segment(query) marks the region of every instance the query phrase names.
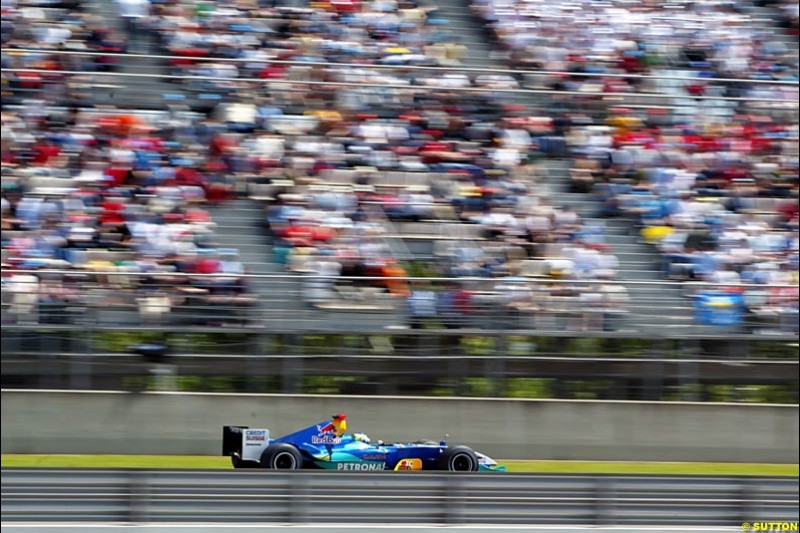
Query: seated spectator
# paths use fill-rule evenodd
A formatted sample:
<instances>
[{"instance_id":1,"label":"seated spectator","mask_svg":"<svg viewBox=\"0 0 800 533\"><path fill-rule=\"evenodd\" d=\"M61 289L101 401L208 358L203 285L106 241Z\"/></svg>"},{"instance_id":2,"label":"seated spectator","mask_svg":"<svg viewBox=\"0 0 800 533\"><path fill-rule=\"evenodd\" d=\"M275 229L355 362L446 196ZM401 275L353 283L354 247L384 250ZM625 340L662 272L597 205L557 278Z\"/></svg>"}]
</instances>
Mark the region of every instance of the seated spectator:
<instances>
[{"instance_id":1,"label":"seated spectator","mask_svg":"<svg viewBox=\"0 0 800 533\"><path fill-rule=\"evenodd\" d=\"M412 329L423 329L426 324L431 324L433 319L437 316L437 298L436 294L428 283L422 282L417 282L412 285L410 294L407 299L409 324Z\"/></svg>"}]
</instances>

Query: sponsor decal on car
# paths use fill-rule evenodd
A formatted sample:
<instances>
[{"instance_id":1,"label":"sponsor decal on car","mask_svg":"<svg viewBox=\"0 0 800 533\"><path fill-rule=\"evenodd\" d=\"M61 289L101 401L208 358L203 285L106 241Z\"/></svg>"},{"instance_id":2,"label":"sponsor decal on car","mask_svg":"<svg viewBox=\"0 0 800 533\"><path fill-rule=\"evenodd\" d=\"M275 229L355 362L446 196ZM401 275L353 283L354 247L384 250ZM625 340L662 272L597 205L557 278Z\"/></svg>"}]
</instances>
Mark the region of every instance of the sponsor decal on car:
<instances>
[{"instance_id":1,"label":"sponsor decal on car","mask_svg":"<svg viewBox=\"0 0 800 533\"><path fill-rule=\"evenodd\" d=\"M311 437L311 444L337 444L341 442L341 439L332 435L323 434L321 435Z\"/></svg>"},{"instance_id":2,"label":"sponsor decal on car","mask_svg":"<svg viewBox=\"0 0 800 533\"><path fill-rule=\"evenodd\" d=\"M337 444L341 442L341 438L337 434L337 427L332 423L328 423L324 425L318 425L316 426L318 434L311 437L311 444Z\"/></svg>"},{"instance_id":3,"label":"sponsor decal on car","mask_svg":"<svg viewBox=\"0 0 800 533\"><path fill-rule=\"evenodd\" d=\"M387 455L383 454L372 453L362 454L361 457L362 459L368 461L385 461Z\"/></svg>"},{"instance_id":4,"label":"sponsor decal on car","mask_svg":"<svg viewBox=\"0 0 800 533\"><path fill-rule=\"evenodd\" d=\"M367 470L371 471L376 470L384 470L384 465L379 463L338 463L337 466L337 470L357 470L362 471Z\"/></svg>"},{"instance_id":5,"label":"sponsor decal on car","mask_svg":"<svg viewBox=\"0 0 800 533\"><path fill-rule=\"evenodd\" d=\"M418 458L407 458L399 460L394 469L395 471L408 470L422 470L423 468L422 460Z\"/></svg>"},{"instance_id":6,"label":"sponsor decal on car","mask_svg":"<svg viewBox=\"0 0 800 533\"><path fill-rule=\"evenodd\" d=\"M251 441L260 441L262 442L266 440L266 430L248 430L245 434L246 440Z\"/></svg>"},{"instance_id":7,"label":"sponsor decal on car","mask_svg":"<svg viewBox=\"0 0 800 533\"><path fill-rule=\"evenodd\" d=\"M260 446L267 442L268 438L268 432L265 430L252 429L248 429L244 431L244 442L245 446Z\"/></svg>"}]
</instances>

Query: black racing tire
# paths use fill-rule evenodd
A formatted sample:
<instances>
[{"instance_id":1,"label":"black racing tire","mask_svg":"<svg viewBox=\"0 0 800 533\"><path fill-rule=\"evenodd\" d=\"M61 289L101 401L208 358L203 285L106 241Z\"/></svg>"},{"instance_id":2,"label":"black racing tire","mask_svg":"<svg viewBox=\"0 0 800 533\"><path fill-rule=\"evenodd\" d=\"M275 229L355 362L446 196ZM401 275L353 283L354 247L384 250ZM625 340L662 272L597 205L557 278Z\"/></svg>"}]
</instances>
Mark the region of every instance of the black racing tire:
<instances>
[{"instance_id":1,"label":"black racing tire","mask_svg":"<svg viewBox=\"0 0 800 533\"><path fill-rule=\"evenodd\" d=\"M470 472L478 471L479 467L478 458L473 450L466 446L452 446L444 450L439 459L438 468L440 470L455 472L459 471Z\"/></svg>"},{"instance_id":2,"label":"black racing tire","mask_svg":"<svg viewBox=\"0 0 800 533\"><path fill-rule=\"evenodd\" d=\"M271 445L262 453L260 463L263 468L279 470L296 470L302 468L302 457L299 451L295 446L285 443L276 443Z\"/></svg>"}]
</instances>

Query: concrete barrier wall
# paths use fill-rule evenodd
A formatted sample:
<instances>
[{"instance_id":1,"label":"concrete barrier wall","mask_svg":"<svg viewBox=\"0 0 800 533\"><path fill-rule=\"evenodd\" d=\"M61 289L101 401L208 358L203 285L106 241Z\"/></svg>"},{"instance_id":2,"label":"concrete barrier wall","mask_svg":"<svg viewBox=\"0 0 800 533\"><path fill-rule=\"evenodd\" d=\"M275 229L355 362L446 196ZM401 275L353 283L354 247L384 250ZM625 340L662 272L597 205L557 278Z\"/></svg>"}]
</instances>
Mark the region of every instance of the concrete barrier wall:
<instances>
[{"instance_id":1,"label":"concrete barrier wall","mask_svg":"<svg viewBox=\"0 0 800 533\"><path fill-rule=\"evenodd\" d=\"M221 449L221 427L226 424L268 427L273 435L282 435L340 412L348 413L349 430L366 432L373 440L398 441L422 438L440 439L448 432L450 442L467 444L494 457L528 459L701 461L797 463L798 454L798 406L636 402L410 398L406 397L372 397L194 394L3 390L2 395L2 453L131 454L219 454Z\"/></svg>"}]
</instances>

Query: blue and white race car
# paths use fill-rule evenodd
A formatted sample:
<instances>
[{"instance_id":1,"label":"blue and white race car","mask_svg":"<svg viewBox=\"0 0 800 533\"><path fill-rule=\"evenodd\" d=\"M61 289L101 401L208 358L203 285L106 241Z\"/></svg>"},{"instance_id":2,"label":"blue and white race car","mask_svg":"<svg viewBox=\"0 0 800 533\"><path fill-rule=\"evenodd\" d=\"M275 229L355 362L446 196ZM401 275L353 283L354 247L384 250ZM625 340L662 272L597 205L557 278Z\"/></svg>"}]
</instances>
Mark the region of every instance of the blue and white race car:
<instances>
[{"instance_id":1,"label":"blue and white race car","mask_svg":"<svg viewBox=\"0 0 800 533\"><path fill-rule=\"evenodd\" d=\"M268 429L255 429L244 426L224 426L223 431L223 448L222 455L231 457L234 468L261 468L291 470L305 468L366 471L403 470L487 471L505 471L505 467L498 464L489 457L464 445L450 446L444 441L438 442L423 440L406 443L387 444L380 441L373 445L367 435L360 433L346 433L346 415L338 414L329 419L279 438L271 439Z\"/></svg>"}]
</instances>

